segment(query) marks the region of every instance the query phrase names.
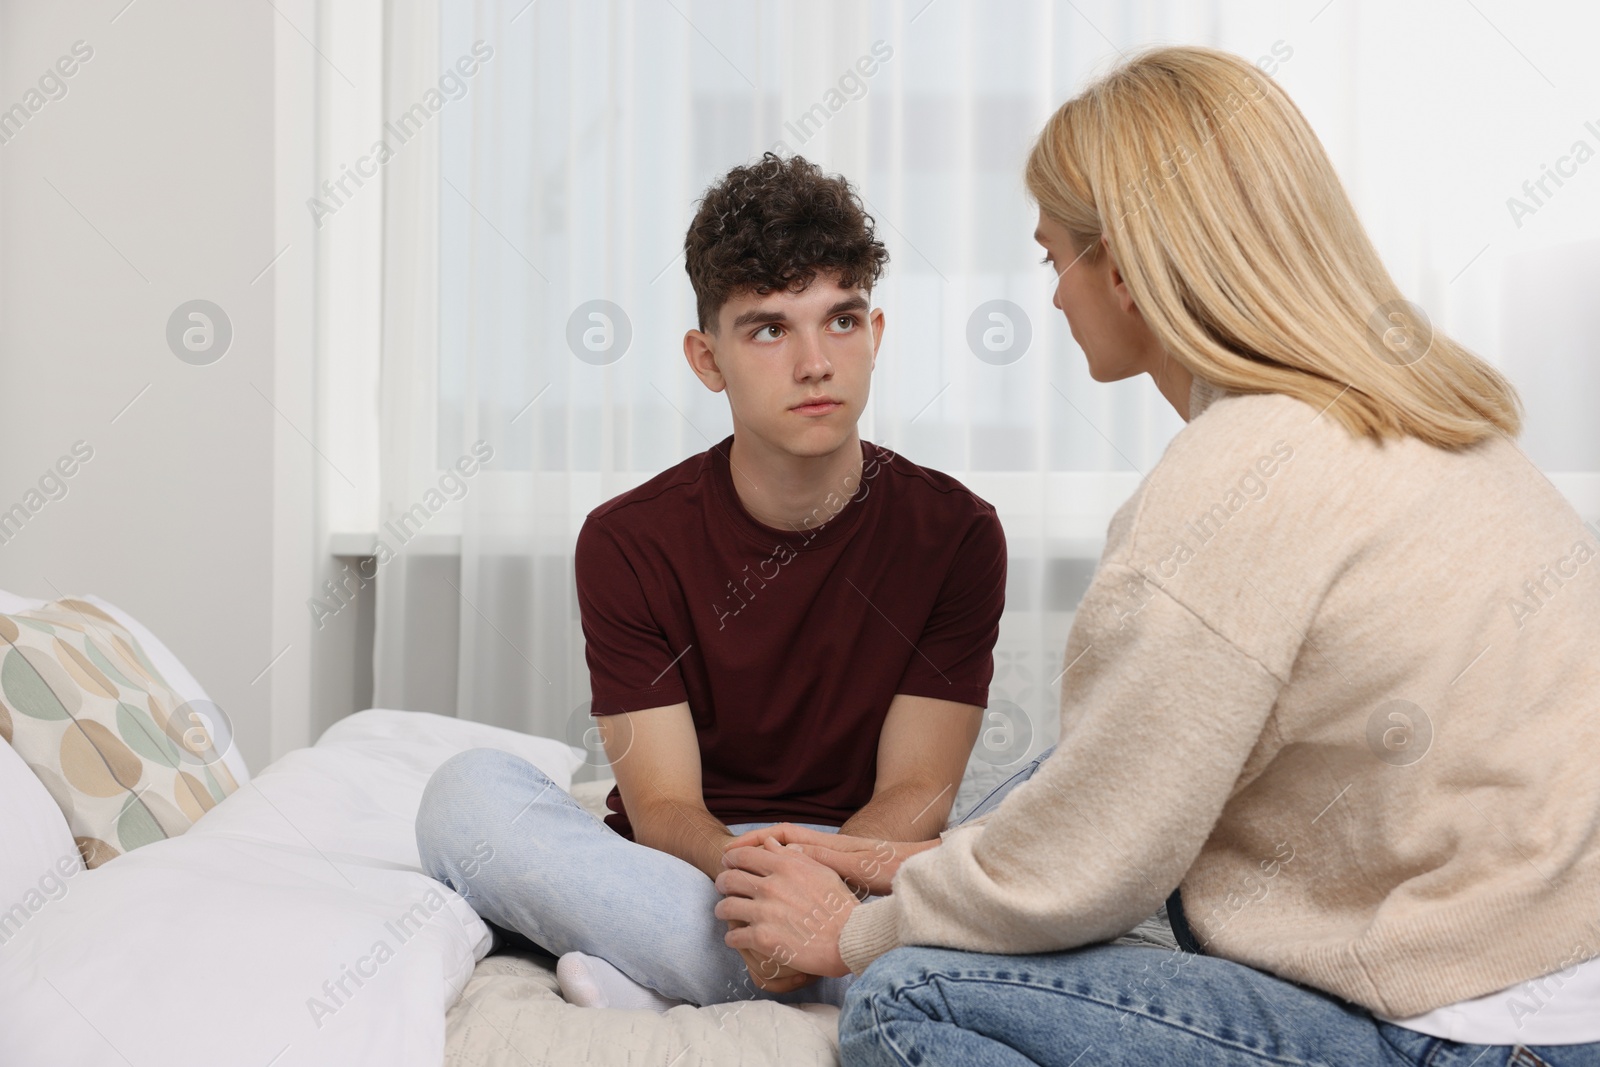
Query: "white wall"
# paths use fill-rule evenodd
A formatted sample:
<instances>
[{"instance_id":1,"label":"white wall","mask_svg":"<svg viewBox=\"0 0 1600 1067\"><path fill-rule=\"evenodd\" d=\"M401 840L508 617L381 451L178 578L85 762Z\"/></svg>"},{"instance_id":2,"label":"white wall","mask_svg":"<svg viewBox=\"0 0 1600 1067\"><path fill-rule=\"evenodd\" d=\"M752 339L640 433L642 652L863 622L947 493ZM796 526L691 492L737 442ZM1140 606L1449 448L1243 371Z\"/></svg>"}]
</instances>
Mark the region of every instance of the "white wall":
<instances>
[{"instance_id":1,"label":"white wall","mask_svg":"<svg viewBox=\"0 0 1600 1067\"><path fill-rule=\"evenodd\" d=\"M40 597L72 592L95 592L130 610L168 643L230 715L252 771L305 732L293 724L274 733L269 717L275 681L283 673L304 691L308 650L293 650L263 675L284 644L285 619L274 628L274 577L285 559L302 559L308 586L313 549L303 516L274 505L299 494L307 463L289 447L311 429L308 395L277 396L289 367L274 355L282 279L297 258L292 254L265 271L284 243L275 229L275 42L291 31L271 4L116 0L63 4L10 0L0 3L0 109L18 101L80 39L94 52L68 80L66 96L46 102L0 149L0 511L21 499L52 463L82 439L94 455L68 482L67 495L46 505L0 550L0 588ZM206 367L176 359L164 338L168 317L180 303L198 297L216 302L232 320L233 340L223 359Z\"/></svg>"}]
</instances>

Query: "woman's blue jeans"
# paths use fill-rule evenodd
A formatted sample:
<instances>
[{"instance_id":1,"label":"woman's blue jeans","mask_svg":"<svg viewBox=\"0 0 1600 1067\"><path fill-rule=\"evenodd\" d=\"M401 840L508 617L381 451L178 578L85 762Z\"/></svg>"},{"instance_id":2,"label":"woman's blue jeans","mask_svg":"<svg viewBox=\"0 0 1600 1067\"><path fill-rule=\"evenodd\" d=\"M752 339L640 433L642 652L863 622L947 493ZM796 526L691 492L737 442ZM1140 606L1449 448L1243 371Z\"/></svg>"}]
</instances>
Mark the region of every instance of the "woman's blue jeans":
<instances>
[{"instance_id":1,"label":"woman's blue jeans","mask_svg":"<svg viewBox=\"0 0 1600 1067\"><path fill-rule=\"evenodd\" d=\"M1260 1067L1264 1065L1427 1065L1431 1067L1600 1067L1600 1043L1558 1046L1484 1046L1451 1042L1380 1021L1360 1007L1241 964L1181 949L1099 945L1063 952L1011 957L923 947L900 948L884 955L850 986L839 1025L843 1067L907 1067L911 1065L979 1067L1087 1067L1091 1065L1181 1065L1185 1067ZM1176 892L1168 906L1180 944L1192 944ZM990 807L1037 766L1037 761L974 809L969 818Z\"/></svg>"},{"instance_id":2,"label":"woman's blue jeans","mask_svg":"<svg viewBox=\"0 0 1600 1067\"><path fill-rule=\"evenodd\" d=\"M758 989L740 955L722 942L727 926L712 913L721 896L703 872L672 855L626 840L595 818L528 761L501 750L480 747L454 755L432 775L423 793L416 824L417 841L424 871L460 894L485 921L525 937L555 956L576 950L605 959L634 980L669 997L701 1005L753 999L773 999L787 1003L842 1003L852 977L824 978L806 988L775 996ZM975 805L965 819L986 812L1035 769L1047 751ZM743 823L728 827L735 834L772 823ZM838 828L802 823L833 833Z\"/></svg>"},{"instance_id":3,"label":"woman's blue jeans","mask_svg":"<svg viewBox=\"0 0 1600 1067\"><path fill-rule=\"evenodd\" d=\"M1426 1065L1440 1067L1595 1067L1600 1064L1600 1044L1537 1047L1468 1045L1436 1038L1379 1021L1359 1007L1228 960L1157 948L1098 945L1066 952L1020 956L989 955L930 948L900 948L880 958L850 987L840 1022L841 1058L845 1067L960 1064L964 1067L1061 1067L1094 1065L1182 1065L1186 1067L1260 1067L1264 1065Z\"/></svg>"}]
</instances>

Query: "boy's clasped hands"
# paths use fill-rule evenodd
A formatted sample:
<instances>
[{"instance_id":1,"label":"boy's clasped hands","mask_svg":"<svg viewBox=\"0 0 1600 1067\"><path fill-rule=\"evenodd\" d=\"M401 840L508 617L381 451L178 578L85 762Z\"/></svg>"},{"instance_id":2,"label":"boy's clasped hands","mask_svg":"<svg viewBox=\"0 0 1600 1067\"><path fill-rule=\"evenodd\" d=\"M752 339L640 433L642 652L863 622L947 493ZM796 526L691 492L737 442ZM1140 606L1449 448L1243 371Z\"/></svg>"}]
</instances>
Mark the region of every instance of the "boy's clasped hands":
<instances>
[{"instance_id":1,"label":"boy's clasped hands","mask_svg":"<svg viewBox=\"0 0 1600 1067\"><path fill-rule=\"evenodd\" d=\"M731 926L724 942L741 953L755 983L766 992L783 993L804 987L822 976L841 976L851 973L838 951L839 934L854 908L869 896L889 895L893 876L905 858L940 844L938 840L910 843L828 833L786 822L733 836L724 846L724 870L714 881L723 896L714 913Z\"/></svg>"}]
</instances>

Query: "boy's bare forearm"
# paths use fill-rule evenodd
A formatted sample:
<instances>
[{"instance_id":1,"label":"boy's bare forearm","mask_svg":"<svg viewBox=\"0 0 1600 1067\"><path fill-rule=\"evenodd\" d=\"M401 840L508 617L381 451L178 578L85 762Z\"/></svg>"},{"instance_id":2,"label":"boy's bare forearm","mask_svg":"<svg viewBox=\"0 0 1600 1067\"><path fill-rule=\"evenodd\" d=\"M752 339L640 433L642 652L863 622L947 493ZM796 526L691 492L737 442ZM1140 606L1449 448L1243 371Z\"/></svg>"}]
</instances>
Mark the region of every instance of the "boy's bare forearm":
<instances>
[{"instance_id":1,"label":"boy's bare forearm","mask_svg":"<svg viewBox=\"0 0 1600 1067\"><path fill-rule=\"evenodd\" d=\"M937 837L947 822L957 783L937 783L929 781L914 781L896 785L880 791L840 828L840 833L894 842L915 842Z\"/></svg>"},{"instance_id":2,"label":"boy's bare forearm","mask_svg":"<svg viewBox=\"0 0 1600 1067\"><path fill-rule=\"evenodd\" d=\"M714 880L724 868L722 862L723 846L732 836L725 825L701 805L662 798L646 805L636 815L630 812L637 842L675 856L691 864Z\"/></svg>"}]
</instances>

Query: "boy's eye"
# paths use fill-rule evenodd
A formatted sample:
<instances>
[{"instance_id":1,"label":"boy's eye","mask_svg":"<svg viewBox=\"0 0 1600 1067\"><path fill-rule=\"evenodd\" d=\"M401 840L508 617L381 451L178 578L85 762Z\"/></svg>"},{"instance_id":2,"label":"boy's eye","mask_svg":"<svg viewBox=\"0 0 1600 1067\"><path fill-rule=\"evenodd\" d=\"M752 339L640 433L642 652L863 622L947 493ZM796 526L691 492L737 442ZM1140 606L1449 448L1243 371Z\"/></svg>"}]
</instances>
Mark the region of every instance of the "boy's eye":
<instances>
[{"instance_id":1,"label":"boy's eye","mask_svg":"<svg viewBox=\"0 0 1600 1067\"><path fill-rule=\"evenodd\" d=\"M841 315L834 320L834 326L841 330L848 330L854 328L856 322L853 316L847 315Z\"/></svg>"},{"instance_id":2,"label":"boy's eye","mask_svg":"<svg viewBox=\"0 0 1600 1067\"><path fill-rule=\"evenodd\" d=\"M1044 265L1048 266L1052 265L1052 260L1050 255L1046 254L1039 262Z\"/></svg>"},{"instance_id":3,"label":"boy's eye","mask_svg":"<svg viewBox=\"0 0 1600 1067\"><path fill-rule=\"evenodd\" d=\"M769 324L758 329L754 335L757 340L775 340L781 333L781 327L775 324Z\"/></svg>"}]
</instances>

